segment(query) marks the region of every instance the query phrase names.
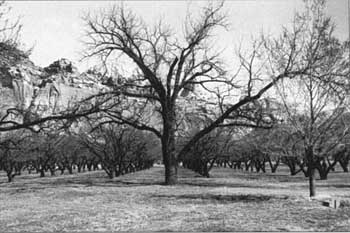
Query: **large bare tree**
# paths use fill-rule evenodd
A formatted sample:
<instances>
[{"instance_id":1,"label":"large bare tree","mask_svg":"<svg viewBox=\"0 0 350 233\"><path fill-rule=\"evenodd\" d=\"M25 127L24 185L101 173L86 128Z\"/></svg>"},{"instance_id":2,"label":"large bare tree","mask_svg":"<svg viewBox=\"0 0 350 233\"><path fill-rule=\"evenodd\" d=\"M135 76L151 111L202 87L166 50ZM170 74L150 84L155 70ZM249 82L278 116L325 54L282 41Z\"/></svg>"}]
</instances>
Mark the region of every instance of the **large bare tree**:
<instances>
[{"instance_id":1,"label":"large bare tree","mask_svg":"<svg viewBox=\"0 0 350 233\"><path fill-rule=\"evenodd\" d=\"M112 121L133 126L139 129L151 131L161 139L163 160L165 167L165 183L170 185L177 183L177 164L178 158L190 150L197 141L217 127L227 125L227 126L244 125L257 126L262 118L267 124L273 120L261 109L266 109L269 105L258 101L262 96L266 92L280 80L309 73L315 64L315 60L308 60L302 63L297 62L305 55L304 47L309 41L305 38L302 26L295 22L291 29L285 29L279 38L272 40L265 37L260 41L255 42L251 53L239 54L240 67L240 76L227 73L218 53L213 48L212 34L218 28L226 25L226 18L223 12L223 3L214 2L204 7L197 18L187 17L184 23L184 34L177 36L162 22L149 26L131 11L120 5L94 15L90 14L85 17L86 27L86 57L92 57L99 58L107 67L116 66L120 63L127 64L130 69L128 74L115 78L113 89L109 94L122 95L130 102L132 100L137 103L138 114L131 115L123 111L107 113ZM199 125L199 129L179 152L175 153L175 141L179 119L182 115L179 109L184 109L184 106L191 106L186 111L198 111L198 114L207 114L210 119L206 125ZM146 109L153 109L153 117L159 116L159 123L145 118ZM311 50L316 52L321 48L313 46ZM244 109L249 110L248 114L241 115ZM187 101L191 105L184 105ZM274 65L268 66L269 62Z\"/></svg>"}]
</instances>

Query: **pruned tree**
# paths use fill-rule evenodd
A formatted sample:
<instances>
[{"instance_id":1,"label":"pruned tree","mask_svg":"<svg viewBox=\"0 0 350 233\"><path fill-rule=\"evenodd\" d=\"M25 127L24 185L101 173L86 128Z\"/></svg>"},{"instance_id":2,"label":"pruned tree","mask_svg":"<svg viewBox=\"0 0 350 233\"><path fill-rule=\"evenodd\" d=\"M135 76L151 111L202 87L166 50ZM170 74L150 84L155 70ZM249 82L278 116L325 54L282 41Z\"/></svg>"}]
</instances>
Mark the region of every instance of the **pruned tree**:
<instances>
[{"instance_id":1,"label":"pruned tree","mask_svg":"<svg viewBox=\"0 0 350 233\"><path fill-rule=\"evenodd\" d=\"M210 133L203 137L193 145L189 151L185 154L180 159L184 167L193 170L201 175L206 177L210 177L209 171L212 169L218 158L227 156L231 152L231 148L233 139L233 130L225 130L218 128ZM181 143L186 143L186 137L183 137L182 140L178 140L181 148Z\"/></svg>"},{"instance_id":2,"label":"pruned tree","mask_svg":"<svg viewBox=\"0 0 350 233\"><path fill-rule=\"evenodd\" d=\"M8 178L8 182L12 182L14 177L21 174L21 171L27 161L25 154L25 149L23 146L23 142L27 139L27 135L22 132L19 131L15 132L11 132L6 134L0 135L0 169L5 171Z\"/></svg>"},{"instance_id":3,"label":"pruned tree","mask_svg":"<svg viewBox=\"0 0 350 233\"><path fill-rule=\"evenodd\" d=\"M102 125L87 134L80 135L80 144L87 148L90 152L96 156L101 164L102 168L107 174L109 178L113 178L117 176L123 175L129 172L133 172L139 170L149 168L153 165L154 160L153 156L149 155L147 149L147 142L148 142L142 133L128 127L114 125L110 124L111 125Z\"/></svg>"},{"instance_id":4,"label":"pruned tree","mask_svg":"<svg viewBox=\"0 0 350 233\"><path fill-rule=\"evenodd\" d=\"M22 146L27 157L27 160L31 160L33 166L40 175L40 177L45 177L45 172L50 171L50 173L53 177L56 173L56 166L59 158L58 157L60 149L62 146L62 140L65 138L56 131L47 132L43 132L37 133L31 133L29 137L25 140Z\"/></svg>"}]
</instances>

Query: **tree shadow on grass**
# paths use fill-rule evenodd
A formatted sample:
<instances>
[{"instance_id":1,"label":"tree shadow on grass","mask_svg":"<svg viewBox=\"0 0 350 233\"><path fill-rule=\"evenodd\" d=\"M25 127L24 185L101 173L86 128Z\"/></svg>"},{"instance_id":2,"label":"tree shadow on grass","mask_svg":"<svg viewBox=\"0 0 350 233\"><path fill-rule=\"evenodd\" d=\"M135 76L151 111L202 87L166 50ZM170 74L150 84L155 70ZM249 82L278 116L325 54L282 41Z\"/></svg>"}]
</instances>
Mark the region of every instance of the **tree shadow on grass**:
<instances>
[{"instance_id":1,"label":"tree shadow on grass","mask_svg":"<svg viewBox=\"0 0 350 233\"><path fill-rule=\"evenodd\" d=\"M336 188L350 188L350 184L328 184L327 186L333 187Z\"/></svg>"},{"instance_id":2,"label":"tree shadow on grass","mask_svg":"<svg viewBox=\"0 0 350 233\"><path fill-rule=\"evenodd\" d=\"M262 185L252 184L234 183L230 183L226 182L224 183L220 182L216 182L210 181L206 182L193 180L191 181L180 181L179 184L184 185L194 186L203 187L214 187L221 188L219 187L236 188L252 188L271 189L276 189L277 187L270 185ZM282 189L284 187L278 187L278 189Z\"/></svg>"},{"instance_id":3,"label":"tree shadow on grass","mask_svg":"<svg viewBox=\"0 0 350 233\"><path fill-rule=\"evenodd\" d=\"M244 171L240 171L236 172L232 172L232 177L237 178L241 178L247 180L262 180L272 182L305 182L305 178L301 173L293 176L288 173L283 174L277 173L272 173L268 172L264 173L260 173ZM217 172L219 171L215 171L212 175L211 178L226 178L228 174L221 174Z\"/></svg>"},{"instance_id":4,"label":"tree shadow on grass","mask_svg":"<svg viewBox=\"0 0 350 233\"><path fill-rule=\"evenodd\" d=\"M13 183L3 183L1 186L11 193L30 192L35 192L41 190L53 188L67 187L71 188L90 187L134 187L143 186L162 185L164 182L159 181L145 180L127 181L129 180L120 180L105 178L86 178L76 177L64 178L47 177L44 179L39 178L31 180L27 179L26 182L18 182L14 181ZM5 192L5 189L1 190Z\"/></svg>"},{"instance_id":5,"label":"tree shadow on grass","mask_svg":"<svg viewBox=\"0 0 350 233\"><path fill-rule=\"evenodd\" d=\"M136 181L118 180L106 178L102 179L71 179L67 180L63 179L61 180L57 180L51 183L54 186L59 186L64 185L62 186L71 185L77 185L89 187L119 187L127 187L144 186L157 185L161 185L162 183L161 181L141 180Z\"/></svg>"},{"instance_id":6,"label":"tree shadow on grass","mask_svg":"<svg viewBox=\"0 0 350 233\"><path fill-rule=\"evenodd\" d=\"M182 200L180 199L191 201L197 200L202 201L225 202L223 203L231 202L229 203L236 202L242 202L247 203L252 202L252 203L269 201L270 200L284 200L288 199L288 196L263 195L255 195L249 194L245 195L241 194L232 194L228 195L216 194L185 194L183 195L155 195L151 196L154 198L169 199L173 199Z\"/></svg>"}]
</instances>

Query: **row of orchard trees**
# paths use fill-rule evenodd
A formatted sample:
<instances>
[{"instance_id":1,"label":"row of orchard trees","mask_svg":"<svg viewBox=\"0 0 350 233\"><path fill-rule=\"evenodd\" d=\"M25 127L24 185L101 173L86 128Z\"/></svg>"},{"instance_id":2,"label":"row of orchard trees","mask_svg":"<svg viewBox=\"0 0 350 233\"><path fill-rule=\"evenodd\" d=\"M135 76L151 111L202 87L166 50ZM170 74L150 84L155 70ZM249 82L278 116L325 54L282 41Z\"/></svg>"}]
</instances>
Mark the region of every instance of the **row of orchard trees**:
<instances>
[{"instance_id":1,"label":"row of orchard trees","mask_svg":"<svg viewBox=\"0 0 350 233\"><path fill-rule=\"evenodd\" d=\"M24 128L34 129L53 120L62 120L67 121L84 116L94 117L98 114L103 123L126 125L151 134L158 138L165 170L165 183L169 185L176 184L178 162L182 161L184 165L206 175L216 155L213 151L219 150L221 154L229 154L232 145L231 141L241 141L242 136L237 136L240 127L257 128L269 128L282 119L296 144L291 147L300 147L299 152L306 158L311 187L314 182L315 160L337 146L347 131L337 136L329 137L334 122L338 122L345 110L349 76L348 43L342 43L333 35L334 27L330 19L323 14L325 5L325 0L305 1L305 11L296 14L291 25L283 28L281 35L274 38L265 35L253 42L250 49L238 51L235 62L224 62L214 45L218 44L213 35L219 29L228 25L223 2L210 2L196 14L189 14L183 24L183 33L175 33L169 25L161 21L154 25L149 25L123 4L101 12L88 14L85 18L86 45L85 58L95 58L100 59L105 71L113 77L98 94L89 97L52 116L32 118L27 118L22 122L10 120L12 115L30 115L30 109L6 109L0 119L0 131L9 131ZM96 145L88 151L103 158L106 151L113 151L113 148L105 149L98 144L104 141L103 136L85 138L85 144ZM271 112L270 104L272 98L278 99L280 111ZM203 157L208 161L209 167L201 168L196 161ZM195 124L194 131L189 133L187 125ZM125 69L124 64L128 64L126 72L116 72ZM119 174L120 170L115 170L109 174ZM306 98L298 97L299 90ZM198 116L203 117L204 121L197 121ZM276 93L271 90L277 86ZM285 91L290 87L292 92ZM195 161L190 156L196 156ZM326 144L328 149L322 148Z\"/></svg>"},{"instance_id":2,"label":"row of orchard trees","mask_svg":"<svg viewBox=\"0 0 350 233\"><path fill-rule=\"evenodd\" d=\"M245 169L246 171L267 172L267 165L273 174L278 170L279 166L283 164L288 167L291 175L295 175L301 172L308 178L310 166L305 153L305 148L302 141L292 130L290 126L283 124L279 124L273 128L266 130L257 129L247 134L239 140L235 141L231 147L232 151L227 156L218 156L216 164L219 166L223 166L238 169ZM315 156L313 161L313 166L318 172L320 179L327 179L329 172L334 171L337 164L344 172L348 172L350 159L349 140L349 136L340 139L336 137L339 136L334 132L321 147L315 150ZM344 125L342 124L337 126L336 131L344 131ZM347 113L342 117L348 117ZM333 141L339 140L338 142Z\"/></svg>"},{"instance_id":3,"label":"row of orchard trees","mask_svg":"<svg viewBox=\"0 0 350 233\"><path fill-rule=\"evenodd\" d=\"M75 134L64 132L57 132L53 131L36 133L32 132L17 131L1 135L0 142L0 171L3 170L6 174L10 183L16 175L21 175L22 171L26 171L30 173L33 171L40 174L40 177L44 177L46 172L50 172L51 175L56 175L58 170L62 175L66 171L71 175L75 167L79 173L86 169L90 171L102 168L110 178L132 172L152 167L156 159L157 150L150 136L130 128L119 126L101 126L92 132Z\"/></svg>"},{"instance_id":4,"label":"row of orchard trees","mask_svg":"<svg viewBox=\"0 0 350 233\"><path fill-rule=\"evenodd\" d=\"M327 179L328 174L335 169L338 164L344 172L349 172L350 152L350 114L346 97L348 93L347 86L336 87L316 80L309 76L302 79L281 83L276 89L279 102L274 102L274 115L278 118L273 126L267 128L243 129L239 131L218 129L200 140L182 160L183 165L209 178L209 171L214 165L249 170L259 172L266 172L266 166L270 167L271 172L274 173L282 163L289 168L291 176L301 172L310 179L310 195L315 196L315 172L317 171L320 179Z\"/></svg>"},{"instance_id":5,"label":"row of orchard trees","mask_svg":"<svg viewBox=\"0 0 350 233\"><path fill-rule=\"evenodd\" d=\"M261 129L247 130L232 142L231 151L223 157L218 163L230 161L232 166L240 167L243 162L246 168L251 168L255 167L257 171L265 171L265 163L270 163L271 170L275 171L281 162L287 164L293 174L302 170L309 179L310 189L310 196L315 196L315 174L317 170L321 178L326 179L328 174L338 163L343 167L344 171L348 171L349 155L349 101L348 97L349 91L349 44L341 42L333 36L334 26L330 18L324 15L325 1L315 1L310 5L306 0L306 11L296 15L294 20L293 29L289 30L285 28L280 38L272 40L264 37L263 43L265 48L269 49L269 59L265 62L271 66L269 72L273 75L282 71L286 71L287 77L274 84L269 93L269 106L275 121L269 130ZM242 58L242 68L250 71L253 64L254 56L263 56L258 52L248 59ZM192 147L193 152L198 154L209 145L205 142L206 138L201 138L203 145L199 151L197 145ZM259 119L260 112L254 108L250 109L259 113L255 115L250 111L248 115L255 119ZM292 67L297 68L298 74L294 75L287 70ZM221 141L213 135L215 137L212 141L213 146ZM240 116L241 112L235 111L236 116ZM257 73L249 72L252 77ZM266 118L262 115L261 120Z\"/></svg>"},{"instance_id":6,"label":"row of orchard trees","mask_svg":"<svg viewBox=\"0 0 350 233\"><path fill-rule=\"evenodd\" d=\"M214 166L227 167L249 171L265 172L269 169L273 174L277 171L281 165L288 167L291 176L302 173L309 178L310 186L310 194L316 195L315 188L315 178L317 174L322 179L327 179L329 173L340 168L344 172L349 172L350 154L350 114L344 106L336 109L329 109L317 113L317 121L312 125L316 130L310 132L310 118L306 115L300 114L291 116L287 114L282 118L272 127L268 129L242 129L241 132L218 129L207 135L198 142L191 149L181 160L183 166L192 170L204 176L209 177L209 172ZM310 139L306 136L314 138L312 146L312 157L310 157L308 143ZM301 128L296 128L296 124Z\"/></svg>"},{"instance_id":7,"label":"row of orchard trees","mask_svg":"<svg viewBox=\"0 0 350 233\"><path fill-rule=\"evenodd\" d=\"M259 172L266 172L266 163L274 174L280 165L284 164L289 168L291 176L302 172L310 180L310 194L315 195L315 172L318 172L320 179L327 179L328 174L339 164L344 172L349 172L350 152L350 113L347 107L348 103L346 97L348 93L347 85L335 86L321 82L310 75L299 80L297 79L282 83L276 87L277 97L275 102L269 104L274 105L274 115L278 118L273 126L266 128L246 129L239 132L220 130L214 131L202 139L193 147L191 152L182 161L185 166L205 176L209 176L209 170L215 165L248 170Z\"/></svg>"}]
</instances>

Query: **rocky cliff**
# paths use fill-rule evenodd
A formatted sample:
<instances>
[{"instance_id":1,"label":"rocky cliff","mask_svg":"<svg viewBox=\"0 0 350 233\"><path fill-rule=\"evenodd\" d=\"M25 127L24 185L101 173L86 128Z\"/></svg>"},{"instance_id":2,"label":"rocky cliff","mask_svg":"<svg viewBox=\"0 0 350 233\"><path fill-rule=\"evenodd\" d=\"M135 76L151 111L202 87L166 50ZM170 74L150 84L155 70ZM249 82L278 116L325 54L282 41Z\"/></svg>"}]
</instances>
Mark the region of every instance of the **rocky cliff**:
<instances>
[{"instance_id":1,"label":"rocky cliff","mask_svg":"<svg viewBox=\"0 0 350 233\"><path fill-rule=\"evenodd\" d=\"M17 50L0 43L0 118L6 114L7 109L16 108L26 112L30 111L42 115L46 115L66 108L70 103L88 96L104 88L100 81L101 77L92 72L79 73L76 67L68 59L61 59L44 68L39 67L34 64L24 52Z\"/></svg>"}]
</instances>

